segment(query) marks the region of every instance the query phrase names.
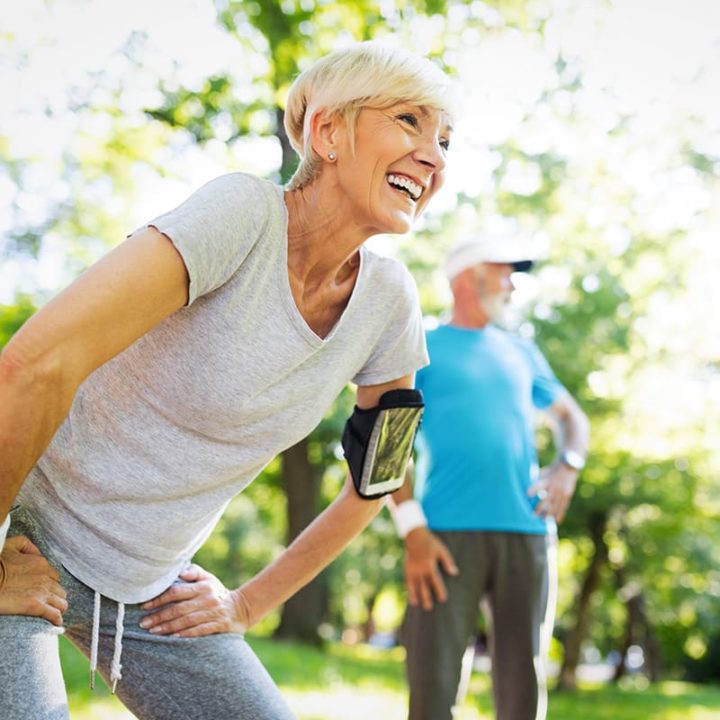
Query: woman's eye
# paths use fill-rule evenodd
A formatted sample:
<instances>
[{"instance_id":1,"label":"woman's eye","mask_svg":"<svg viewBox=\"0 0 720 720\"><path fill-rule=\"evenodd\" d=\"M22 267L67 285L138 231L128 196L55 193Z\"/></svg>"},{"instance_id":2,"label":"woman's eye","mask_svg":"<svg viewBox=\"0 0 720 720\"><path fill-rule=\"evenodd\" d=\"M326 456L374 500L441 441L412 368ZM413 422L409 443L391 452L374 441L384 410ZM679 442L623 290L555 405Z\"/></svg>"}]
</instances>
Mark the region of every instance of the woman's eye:
<instances>
[{"instance_id":1,"label":"woman's eye","mask_svg":"<svg viewBox=\"0 0 720 720\"><path fill-rule=\"evenodd\" d=\"M439 143L442 148L446 151L448 151L450 146L450 142L449 139L448 139L442 138L444 139L440 139Z\"/></svg>"},{"instance_id":2,"label":"woman's eye","mask_svg":"<svg viewBox=\"0 0 720 720\"><path fill-rule=\"evenodd\" d=\"M418 128L418 121L415 115L408 113L404 113L397 116L399 120L410 125L414 128Z\"/></svg>"}]
</instances>

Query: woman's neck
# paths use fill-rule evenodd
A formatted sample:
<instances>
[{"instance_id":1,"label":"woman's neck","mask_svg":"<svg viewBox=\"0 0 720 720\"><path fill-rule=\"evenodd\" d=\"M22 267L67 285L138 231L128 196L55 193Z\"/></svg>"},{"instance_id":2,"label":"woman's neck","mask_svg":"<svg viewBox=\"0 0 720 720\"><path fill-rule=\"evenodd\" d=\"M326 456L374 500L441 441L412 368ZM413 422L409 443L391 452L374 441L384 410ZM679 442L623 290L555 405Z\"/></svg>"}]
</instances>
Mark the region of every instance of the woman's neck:
<instances>
[{"instance_id":1,"label":"woman's neck","mask_svg":"<svg viewBox=\"0 0 720 720\"><path fill-rule=\"evenodd\" d=\"M290 274L306 285L316 286L344 279L360 261L358 251L369 235L347 221L340 209L340 203L333 202L333 193L325 193L319 181L303 188L285 192L285 201L288 213L288 262Z\"/></svg>"},{"instance_id":2,"label":"woman's neck","mask_svg":"<svg viewBox=\"0 0 720 720\"><path fill-rule=\"evenodd\" d=\"M326 195L320 192L314 183L311 187L285 192L285 201L288 212L288 279L295 304L308 325L319 337L326 337L338 321L351 297L360 271L360 247L367 237L350 223L343 221L343 213L325 200Z\"/></svg>"}]
</instances>

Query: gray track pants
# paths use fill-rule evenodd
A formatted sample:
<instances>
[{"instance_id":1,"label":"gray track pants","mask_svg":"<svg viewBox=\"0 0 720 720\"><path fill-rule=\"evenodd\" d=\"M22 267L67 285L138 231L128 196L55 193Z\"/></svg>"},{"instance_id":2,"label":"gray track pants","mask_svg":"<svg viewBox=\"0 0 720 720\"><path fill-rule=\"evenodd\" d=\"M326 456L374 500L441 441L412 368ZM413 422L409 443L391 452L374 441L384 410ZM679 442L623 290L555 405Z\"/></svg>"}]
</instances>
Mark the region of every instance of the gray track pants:
<instances>
[{"instance_id":1,"label":"gray track pants","mask_svg":"<svg viewBox=\"0 0 720 720\"><path fill-rule=\"evenodd\" d=\"M489 613L493 691L497 720L545 720L547 704L545 657L553 626L556 576L555 565L555 536L497 532L436 532L437 536L448 546L460 571L457 577L444 576L449 596L448 602L435 604L432 611L425 611L418 607L408 607L403 628L403 637L407 652L407 673L410 690L409 720L450 720L463 695L463 656L473 635L481 601Z\"/></svg>"},{"instance_id":2,"label":"gray track pants","mask_svg":"<svg viewBox=\"0 0 720 720\"><path fill-rule=\"evenodd\" d=\"M117 686L117 696L141 720L295 720L269 675L243 638L235 634L219 634L198 638L158 637L140 628L138 623L144 612L136 605L126 605L122 640L122 677ZM62 631L43 619L19 616L0 616L0 717L4 720L64 720L68 718L67 701L58 655L58 636ZM60 581L68 594L69 607L64 617L66 636L88 657L90 648L94 592L59 566L39 529L24 511L15 511L9 535L25 534L33 541L61 574ZM117 603L103 598L101 606L98 669L107 682L114 648Z\"/></svg>"}]
</instances>

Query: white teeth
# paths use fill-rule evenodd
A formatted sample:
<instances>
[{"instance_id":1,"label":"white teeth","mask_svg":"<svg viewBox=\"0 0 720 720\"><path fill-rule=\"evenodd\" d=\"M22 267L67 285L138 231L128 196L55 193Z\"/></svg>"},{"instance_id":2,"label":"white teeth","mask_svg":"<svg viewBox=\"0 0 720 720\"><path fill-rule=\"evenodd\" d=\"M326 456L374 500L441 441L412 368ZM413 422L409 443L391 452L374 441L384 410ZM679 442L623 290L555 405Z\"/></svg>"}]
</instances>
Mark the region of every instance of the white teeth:
<instances>
[{"instance_id":1,"label":"white teeth","mask_svg":"<svg viewBox=\"0 0 720 720\"><path fill-rule=\"evenodd\" d=\"M422 194L423 188L412 180L405 176L392 174L387 174L387 180L391 185L402 188L408 191L408 192L414 200L418 200Z\"/></svg>"}]
</instances>

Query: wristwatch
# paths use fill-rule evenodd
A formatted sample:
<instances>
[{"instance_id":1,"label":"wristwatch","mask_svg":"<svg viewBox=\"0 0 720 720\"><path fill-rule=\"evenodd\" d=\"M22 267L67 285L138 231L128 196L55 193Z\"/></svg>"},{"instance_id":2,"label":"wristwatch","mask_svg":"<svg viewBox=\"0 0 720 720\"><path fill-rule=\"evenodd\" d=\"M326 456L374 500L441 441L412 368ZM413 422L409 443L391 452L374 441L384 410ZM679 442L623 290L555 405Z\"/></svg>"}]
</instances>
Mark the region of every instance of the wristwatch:
<instances>
[{"instance_id":1,"label":"wristwatch","mask_svg":"<svg viewBox=\"0 0 720 720\"><path fill-rule=\"evenodd\" d=\"M585 467L585 460L581 454L572 450L565 450L560 457L561 462L574 470L579 471Z\"/></svg>"}]
</instances>

